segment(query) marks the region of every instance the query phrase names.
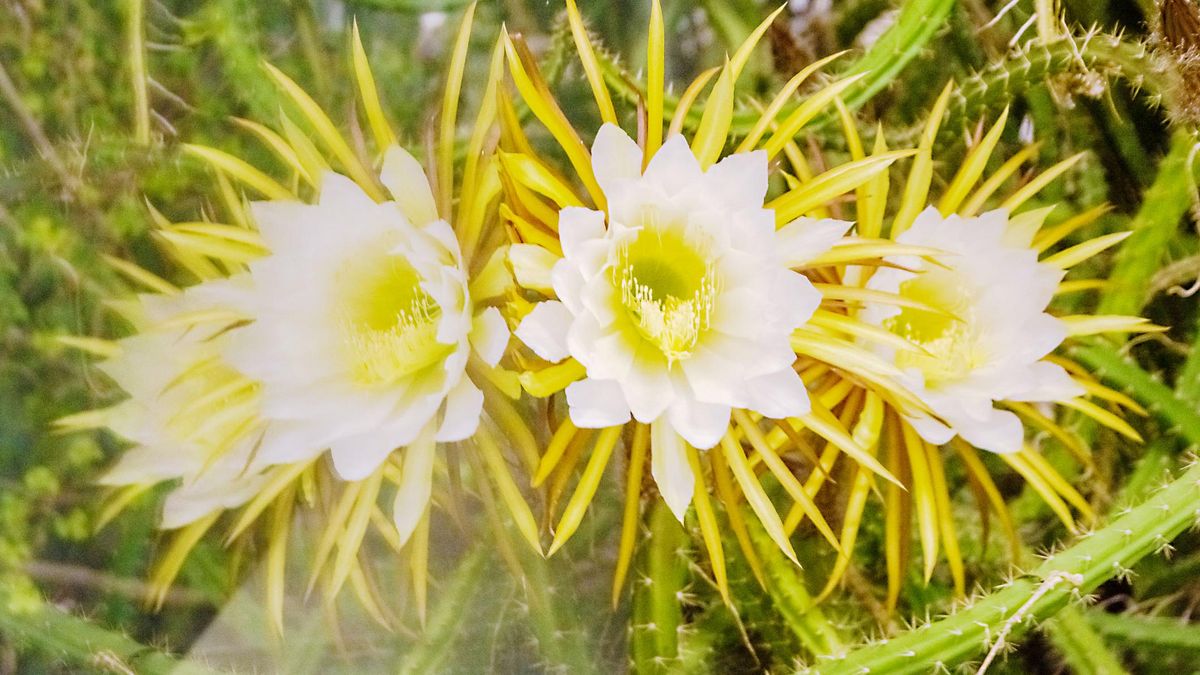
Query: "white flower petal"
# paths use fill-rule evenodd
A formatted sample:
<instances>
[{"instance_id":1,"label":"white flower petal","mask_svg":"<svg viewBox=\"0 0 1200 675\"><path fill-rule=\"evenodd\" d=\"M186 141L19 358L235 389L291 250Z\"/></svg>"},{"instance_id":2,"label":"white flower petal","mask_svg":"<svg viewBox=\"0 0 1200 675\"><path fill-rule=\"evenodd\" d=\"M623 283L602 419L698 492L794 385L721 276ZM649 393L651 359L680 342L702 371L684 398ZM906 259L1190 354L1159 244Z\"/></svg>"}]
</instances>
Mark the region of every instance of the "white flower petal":
<instances>
[{"instance_id":1,"label":"white flower petal","mask_svg":"<svg viewBox=\"0 0 1200 675\"><path fill-rule=\"evenodd\" d=\"M326 447L319 437L319 432L310 424L285 420L272 421L263 433L257 449L254 453L253 468L262 468L272 465L305 461L325 451Z\"/></svg>"},{"instance_id":2,"label":"white flower petal","mask_svg":"<svg viewBox=\"0 0 1200 675\"><path fill-rule=\"evenodd\" d=\"M624 424L630 420L630 411L620 387L616 382L608 380L597 380L588 378L574 382L567 387L566 392L570 416L573 423L580 428L602 428Z\"/></svg>"},{"instance_id":3,"label":"white flower petal","mask_svg":"<svg viewBox=\"0 0 1200 675\"><path fill-rule=\"evenodd\" d=\"M164 501L160 528L167 530L180 528L217 511L235 508L249 501L262 488L267 476L257 475L242 475L237 471L223 470L213 467L194 480L185 482L170 492Z\"/></svg>"},{"instance_id":4,"label":"white flower petal","mask_svg":"<svg viewBox=\"0 0 1200 675\"><path fill-rule=\"evenodd\" d=\"M633 362L631 372L621 382L623 392L633 415L639 422L648 423L659 418L675 399L675 389L664 359L651 345L644 344L639 347Z\"/></svg>"},{"instance_id":5,"label":"white flower petal","mask_svg":"<svg viewBox=\"0 0 1200 675\"><path fill-rule=\"evenodd\" d=\"M436 203L427 177L419 162L405 149L394 144L386 150L380 174L380 180L388 190L407 218L414 225L421 226L438 219Z\"/></svg>"},{"instance_id":6,"label":"white flower petal","mask_svg":"<svg viewBox=\"0 0 1200 675\"><path fill-rule=\"evenodd\" d=\"M811 409L808 392L799 375L794 370L786 369L756 377L746 383L749 408L767 417L775 419L783 419L807 414Z\"/></svg>"},{"instance_id":7,"label":"white flower petal","mask_svg":"<svg viewBox=\"0 0 1200 675\"><path fill-rule=\"evenodd\" d=\"M460 441L472 436L478 428L484 399L482 392L468 377L463 376L446 397L444 412L441 425L438 429L435 440L441 442L451 442Z\"/></svg>"},{"instance_id":8,"label":"white flower petal","mask_svg":"<svg viewBox=\"0 0 1200 675\"><path fill-rule=\"evenodd\" d=\"M462 276L461 271L461 248L453 229L447 221L438 219L429 222L420 227L419 231L427 235L441 247L440 255L429 262L439 262L443 265L440 270L444 273L452 271L458 276ZM444 265L453 264L453 268ZM448 260L445 254L449 254Z\"/></svg>"},{"instance_id":9,"label":"white flower petal","mask_svg":"<svg viewBox=\"0 0 1200 675\"><path fill-rule=\"evenodd\" d=\"M377 205L353 180L335 172L325 171L320 178L320 192L318 204L320 208L329 210L329 212L347 214L367 210Z\"/></svg>"},{"instance_id":10,"label":"white flower petal","mask_svg":"<svg viewBox=\"0 0 1200 675\"><path fill-rule=\"evenodd\" d=\"M778 231L777 242L777 254L787 267L799 267L826 252L849 230L853 223L834 219L817 219L801 217L786 225Z\"/></svg>"},{"instance_id":11,"label":"white flower petal","mask_svg":"<svg viewBox=\"0 0 1200 675\"><path fill-rule=\"evenodd\" d=\"M622 182L638 178L641 174L643 153L636 142L617 125L605 122L597 133L592 148L592 165L598 184L605 193L610 193L617 189Z\"/></svg>"},{"instance_id":12,"label":"white flower petal","mask_svg":"<svg viewBox=\"0 0 1200 675\"><path fill-rule=\"evenodd\" d=\"M688 359L679 364L690 388L699 400L741 407L745 404L744 375L744 361L730 358L726 350L701 347Z\"/></svg>"},{"instance_id":13,"label":"white flower petal","mask_svg":"<svg viewBox=\"0 0 1200 675\"><path fill-rule=\"evenodd\" d=\"M913 416L905 418L907 421L920 436L926 441L935 445L941 445L950 441L955 435L955 431L944 424L928 416Z\"/></svg>"},{"instance_id":14,"label":"white flower petal","mask_svg":"<svg viewBox=\"0 0 1200 675\"><path fill-rule=\"evenodd\" d=\"M1027 367L1024 371L1022 379L1024 386L1021 390L1009 394L1007 400L1031 402L1049 402L1069 400L1083 395L1086 391L1060 366L1049 362L1039 361Z\"/></svg>"},{"instance_id":15,"label":"white flower petal","mask_svg":"<svg viewBox=\"0 0 1200 675\"><path fill-rule=\"evenodd\" d=\"M709 199L717 201L725 209L752 209L761 210L768 186L768 163L767 154L763 149L746 153L736 153L725 157L708 169L704 177L704 185Z\"/></svg>"},{"instance_id":16,"label":"white flower petal","mask_svg":"<svg viewBox=\"0 0 1200 675\"><path fill-rule=\"evenodd\" d=\"M552 272L556 263L561 259L553 253L540 246L528 244L512 244L508 251L508 259L517 283L524 288L537 291L547 295L553 295L554 291Z\"/></svg>"},{"instance_id":17,"label":"white flower petal","mask_svg":"<svg viewBox=\"0 0 1200 675\"><path fill-rule=\"evenodd\" d=\"M551 362L558 362L571 355L568 348L567 335L574 317L560 301L545 301L535 305L534 309L521 321L514 334L540 357Z\"/></svg>"},{"instance_id":18,"label":"white flower petal","mask_svg":"<svg viewBox=\"0 0 1200 675\"><path fill-rule=\"evenodd\" d=\"M507 325L500 311L494 307L488 307L474 317L470 338L471 344L475 351L483 362L490 366L495 366L500 360L503 355L508 343L510 335Z\"/></svg>"},{"instance_id":19,"label":"white flower petal","mask_svg":"<svg viewBox=\"0 0 1200 675\"><path fill-rule=\"evenodd\" d=\"M424 515L429 503L432 489L433 469L436 446L431 427L426 427L418 438L404 450L400 482L393 504L393 517L399 536L401 545L407 542Z\"/></svg>"},{"instance_id":20,"label":"white flower petal","mask_svg":"<svg viewBox=\"0 0 1200 675\"><path fill-rule=\"evenodd\" d=\"M790 332L806 324L821 303L822 297L809 279L803 275L789 270L782 270L776 274L773 289L773 304L776 308L775 319Z\"/></svg>"},{"instance_id":21,"label":"white flower petal","mask_svg":"<svg viewBox=\"0 0 1200 675\"><path fill-rule=\"evenodd\" d=\"M709 449L716 445L724 435L728 429L731 410L730 406L703 402L683 396L678 396L667 411L672 426L680 436L694 447L701 449Z\"/></svg>"},{"instance_id":22,"label":"white flower petal","mask_svg":"<svg viewBox=\"0 0 1200 675\"><path fill-rule=\"evenodd\" d=\"M963 439L975 446L995 453L1006 454L1018 452L1022 449L1024 440L1024 430L1019 418L1013 412L1002 410L994 410L985 420L968 424L956 424L955 429Z\"/></svg>"},{"instance_id":23,"label":"white flower petal","mask_svg":"<svg viewBox=\"0 0 1200 675\"><path fill-rule=\"evenodd\" d=\"M666 140L650 161L645 170L643 185L652 186L664 197L669 197L688 190L702 191L702 172L698 161L683 136L677 134Z\"/></svg>"},{"instance_id":24,"label":"white flower petal","mask_svg":"<svg viewBox=\"0 0 1200 675\"><path fill-rule=\"evenodd\" d=\"M580 254L580 247L586 242L604 237L606 229L604 213L581 207L568 207L561 210L559 214L559 238L565 257L572 258Z\"/></svg>"},{"instance_id":25,"label":"white flower petal","mask_svg":"<svg viewBox=\"0 0 1200 675\"><path fill-rule=\"evenodd\" d=\"M400 446L393 441L391 434L378 431L372 431L341 438L332 444L330 450L334 466L339 476L345 481L356 481L364 479L376 470L389 455Z\"/></svg>"},{"instance_id":26,"label":"white flower petal","mask_svg":"<svg viewBox=\"0 0 1200 675\"><path fill-rule=\"evenodd\" d=\"M688 462L683 440L664 418L651 423L651 473L664 500L681 524L683 522L694 493L695 480Z\"/></svg>"},{"instance_id":27,"label":"white flower petal","mask_svg":"<svg viewBox=\"0 0 1200 675\"><path fill-rule=\"evenodd\" d=\"M114 465L96 481L101 485L118 486L156 482L182 476L200 471L205 463L205 458L197 453L180 452L178 448L171 448L160 446L136 446L125 451Z\"/></svg>"}]
</instances>

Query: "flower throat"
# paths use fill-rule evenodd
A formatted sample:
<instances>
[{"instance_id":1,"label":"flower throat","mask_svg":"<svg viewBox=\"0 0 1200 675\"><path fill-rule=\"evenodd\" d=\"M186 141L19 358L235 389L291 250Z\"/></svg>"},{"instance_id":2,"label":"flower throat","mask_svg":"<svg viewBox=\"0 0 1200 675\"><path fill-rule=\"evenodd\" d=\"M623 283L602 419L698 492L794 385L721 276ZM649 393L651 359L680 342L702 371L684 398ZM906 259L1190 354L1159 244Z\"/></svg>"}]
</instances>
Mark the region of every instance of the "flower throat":
<instances>
[{"instance_id":1,"label":"flower throat","mask_svg":"<svg viewBox=\"0 0 1200 675\"><path fill-rule=\"evenodd\" d=\"M645 227L633 239L619 248L613 269L614 281L619 290L622 303L640 335L656 346L670 362L686 358L692 353L699 339L710 326L717 290L717 280L714 266L697 246L680 233L663 228Z\"/></svg>"}]
</instances>

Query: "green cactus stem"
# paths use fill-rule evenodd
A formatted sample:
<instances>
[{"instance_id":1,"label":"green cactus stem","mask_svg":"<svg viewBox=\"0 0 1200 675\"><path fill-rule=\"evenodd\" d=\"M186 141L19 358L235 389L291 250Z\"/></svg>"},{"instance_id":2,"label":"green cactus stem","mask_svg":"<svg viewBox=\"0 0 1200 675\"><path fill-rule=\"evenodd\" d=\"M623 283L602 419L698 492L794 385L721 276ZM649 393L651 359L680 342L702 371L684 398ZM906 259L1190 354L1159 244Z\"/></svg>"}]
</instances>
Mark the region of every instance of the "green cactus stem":
<instances>
[{"instance_id":1,"label":"green cactus stem","mask_svg":"<svg viewBox=\"0 0 1200 675\"><path fill-rule=\"evenodd\" d=\"M1156 179L1145 194L1140 210L1130 224L1132 235L1124 242L1116 256L1116 263L1108 278L1109 286L1097 310L1098 314L1137 314L1149 299L1147 295L1150 280L1163 265L1169 244L1179 231L1180 221L1191 205L1191 188L1194 179L1189 174L1188 162L1197 141L1194 136L1178 130L1172 138L1170 153L1162 160Z\"/></svg>"},{"instance_id":2,"label":"green cactus stem","mask_svg":"<svg viewBox=\"0 0 1200 675\"><path fill-rule=\"evenodd\" d=\"M1163 549L1179 534L1195 524L1200 510L1200 465L1195 465L1137 508L1129 509L1108 526L1093 532L1066 550L1051 556L1033 571L1012 580L1000 591L975 599L952 615L887 640L852 651L843 658L816 665L810 672L853 675L927 673L939 668L950 668L988 653L999 653L1005 644L1072 603L1082 603L1085 595L1110 578L1124 576L1139 559Z\"/></svg>"},{"instance_id":3,"label":"green cactus stem","mask_svg":"<svg viewBox=\"0 0 1200 675\"><path fill-rule=\"evenodd\" d=\"M1058 614L1045 625L1045 630L1051 642L1074 675L1123 675L1128 672L1103 638L1085 618L1089 613L1072 606L1063 608Z\"/></svg>"},{"instance_id":4,"label":"green cactus stem","mask_svg":"<svg viewBox=\"0 0 1200 675\"><path fill-rule=\"evenodd\" d=\"M767 591L776 610L806 650L817 657L844 652L843 641L831 623L809 593L800 569L783 555L779 548L769 537L756 518L746 517L746 521L754 547L762 562Z\"/></svg>"},{"instance_id":5,"label":"green cactus stem","mask_svg":"<svg viewBox=\"0 0 1200 675\"><path fill-rule=\"evenodd\" d=\"M1141 650L1166 650L1190 657L1193 664L1200 656L1200 627L1186 623L1177 618L1142 616L1110 613L1094 610L1083 613L1090 627L1105 639L1111 642Z\"/></svg>"},{"instance_id":6,"label":"green cactus stem","mask_svg":"<svg viewBox=\"0 0 1200 675\"><path fill-rule=\"evenodd\" d=\"M58 609L48 603L15 593L6 581L7 590L0 591L0 640L24 651L36 652L57 660L72 672L135 673L142 675L213 675L217 672L195 663L179 661L175 657L146 646L122 634L114 632Z\"/></svg>"},{"instance_id":7,"label":"green cactus stem","mask_svg":"<svg viewBox=\"0 0 1200 675\"><path fill-rule=\"evenodd\" d=\"M479 546L460 562L458 566L446 581L422 634L422 640L406 654L398 669L401 674L411 674L435 672L448 657L455 644L455 637L462 623L470 613L470 602L484 582L489 560L486 547Z\"/></svg>"},{"instance_id":8,"label":"green cactus stem","mask_svg":"<svg viewBox=\"0 0 1200 675\"><path fill-rule=\"evenodd\" d=\"M1070 351L1071 356L1108 384L1134 397L1165 424L1168 430L1181 436L1189 445L1200 446L1200 416L1193 407L1176 396L1172 390L1139 367L1129 357L1124 357L1108 346L1097 342L1073 347Z\"/></svg>"},{"instance_id":9,"label":"green cactus stem","mask_svg":"<svg viewBox=\"0 0 1200 675\"><path fill-rule=\"evenodd\" d=\"M1077 87L1085 94L1092 93L1108 77L1122 77L1134 87L1144 90L1154 103L1160 101L1165 87L1165 71L1146 44L1104 33L1094 32L1083 35L1060 39L1049 43L1034 42L1007 59L997 62L962 82L948 109L940 134L941 141L960 142L963 128L989 111L998 111L1030 90L1043 84L1047 78L1073 72L1081 77Z\"/></svg>"},{"instance_id":10,"label":"green cactus stem","mask_svg":"<svg viewBox=\"0 0 1200 675\"><path fill-rule=\"evenodd\" d=\"M683 623L682 605L689 574L687 557L688 545L687 534L663 501L655 499L646 520L649 527L649 537L642 542L638 555L639 559L632 582L633 594L633 611L629 644L634 673L670 672L678 660L679 633Z\"/></svg>"}]
</instances>

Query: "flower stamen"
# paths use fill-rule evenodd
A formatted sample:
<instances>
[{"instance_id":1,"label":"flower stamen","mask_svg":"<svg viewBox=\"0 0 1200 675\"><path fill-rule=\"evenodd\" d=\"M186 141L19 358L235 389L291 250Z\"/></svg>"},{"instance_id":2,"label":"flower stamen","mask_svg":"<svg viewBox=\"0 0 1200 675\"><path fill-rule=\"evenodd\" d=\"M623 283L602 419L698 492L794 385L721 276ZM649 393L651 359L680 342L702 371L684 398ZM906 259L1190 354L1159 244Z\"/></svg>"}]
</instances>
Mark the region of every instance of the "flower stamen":
<instances>
[{"instance_id":1,"label":"flower stamen","mask_svg":"<svg viewBox=\"0 0 1200 675\"><path fill-rule=\"evenodd\" d=\"M340 295L343 299L339 320L344 350L356 382L370 386L392 384L443 358L453 347L437 341L437 331L441 310L434 298L421 287L421 278L417 271L400 256L389 255L364 264L360 263L346 268L340 279Z\"/></svg>"},{"instance_id":2,"label":"flower stamen","mask_svg":"<svg viewBox=\"0 0 1200 675\"><path fill-rule=\"evenodd\" d=\"M671 363L690 356L700 338L710 327L718 287L715 266L701 250L678 233L658 228L647 227L638 232L634 239L618 247L614 269L614 281L620 292L621 301L640 335L656 346Z\"/></svg>"}]
</instances>

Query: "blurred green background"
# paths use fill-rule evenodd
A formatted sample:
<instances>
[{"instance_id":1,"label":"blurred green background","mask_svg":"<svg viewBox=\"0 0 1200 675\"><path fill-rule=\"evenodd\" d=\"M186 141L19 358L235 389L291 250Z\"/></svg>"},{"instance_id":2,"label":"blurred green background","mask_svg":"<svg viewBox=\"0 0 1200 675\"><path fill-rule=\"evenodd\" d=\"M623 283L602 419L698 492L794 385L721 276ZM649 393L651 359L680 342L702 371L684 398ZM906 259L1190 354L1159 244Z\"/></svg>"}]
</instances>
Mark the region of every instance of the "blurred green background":
<instances>
[{"instance_id":1,"label":"blurred green background","mask_svg":"<svg viewBox=\"0 0 1200 675\"><path fill-rule=\"evenodd\" d=\"M130 290L102 259L106 255L132 260L169 279L178 279L148 235L147 201L171 219L193 219L210 208L211 178L204 166L181 157L180 142L206 143L271 167L271 156L228 121L234 116L273 122L282 100L260 68L265 59L292 75L339 121L353 117L348 41L350 19L357 17L386 108L411 147L419 148L432 115L461 0L103 0L0 0L0 605L0 673L153 672L171 667L155 650L185 653L194 643L207 660L265 672L544 672L611 672L625 667L628 608L613 612L607 600L618 505L611 492L567 554L547 563L529 561L530 578L512 580L484 541L445 542L429 627L390 635L369 627L349 609L342 621L351 642L340 644L298 606L294 647L282 648L272 640L258 608L253 560L232 561L216 540L203 543L185 566L176 590L161 613L143 609L141 584L158 545L155 498L142 498L115 522L94 533L101 491L92 483L120 448L105 434L54 435L47 430L55 418L115 401L117 391L89 368L89 358L55 341L61 335L121 336L127 329L104 303ZM1187 164L1199 86L1157 35L1158 7L1152 0L1066 0L1058 42L1027 25L1036 3L1020 0L998 21L989 23L1008 1L924 3L949 8L932 33L889 61L901 66L859 111L864 130L880 120L894 148L909 140L938 91L951 78L964 84L941 138L943 167L953 170L966 130L1012 104L1002 156L1038 137L1041 167L1083 150L1088 157L1042 197L1065 203L1064 215L1105 201L1115 205L1101 229L1155 227L1119 276L1125 285L1103 302L1174 327L1165 337L1131 347L1143 366L1173 384L1194 342L1195 301L1168 290L1189 285L1200 273L1197 239L1189 223L1196 170ZM694 552L678 570L683 640L692 644L662 668L722 672L790 669L796 649L767 598L730 616L703 580ZM770 33L741 89L746 106L816 58L847 48L853 63L896 18L897 0L795 1ZM531 40L576 126L594 128L595 110L564 33L557 0L486 0L480 4L464 96L473 111L494 37L503 23ZM717 63L776 5L748 0L665 0L669 76L678 92L698 70ZM1107 599L1168 615L1185 615L1200 596L1200 547L1185 537L1175 567L1154 559L1132 583L1114 582ZM579 0L593 33L635 80L645 53L646 0ZM1110 641L1114 655L1139 672L1159 672L1168 658L1191 664L1200 653L1200 629L1153 651L1153 635ZM1134 453L1100 443L1091 493L1103 501L1127 488L1137 469L1157 477ZM1011 672L1059 672L1072 651L1051 634L1039 634L1001 667ZM1003 485L1030 543L1049 544L1064 534L1056 521L1014 483ZM967 526L974 577L986 588L1000 581L1004 555ZM949 607L949 583L938 576L930 586L909 585L902 611L920 617ZM150 139L138 138L132 56L144 37ZM860 599L834 600L829 612L853 634L876 621ZM837 158L844 143L835 125L824 125L810 140ZM864 532L864 567L871 584L880 536ZM1162 468L1174 463L1179 451L1168 441L1150 455ZM37 623L22 622L20 609L34 611ZM1172 175L1158 173L1168 151Z\"/></svg>"}]
</instances>

